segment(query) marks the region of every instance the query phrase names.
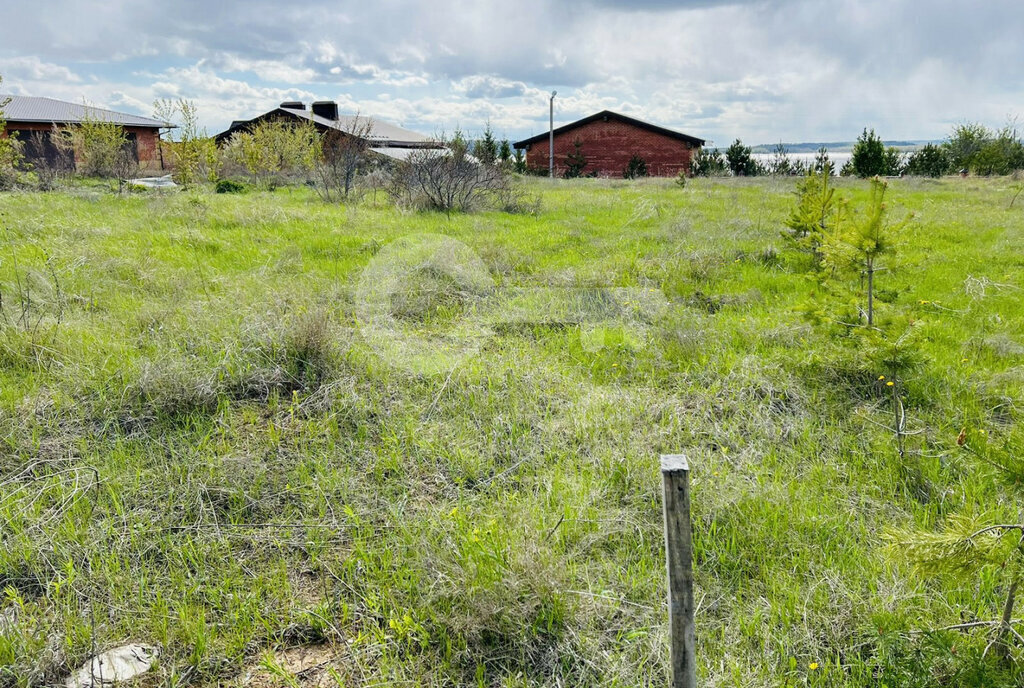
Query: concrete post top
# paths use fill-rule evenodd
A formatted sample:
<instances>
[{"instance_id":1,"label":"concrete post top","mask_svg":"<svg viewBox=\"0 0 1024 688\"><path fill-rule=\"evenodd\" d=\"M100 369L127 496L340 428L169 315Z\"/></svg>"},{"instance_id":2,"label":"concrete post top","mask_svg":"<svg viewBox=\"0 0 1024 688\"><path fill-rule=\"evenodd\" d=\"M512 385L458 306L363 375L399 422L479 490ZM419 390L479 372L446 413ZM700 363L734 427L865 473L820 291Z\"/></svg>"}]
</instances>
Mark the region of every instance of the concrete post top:
<instances>
[{"instance_id":1,"label":"concrete post top","mask_svg":"<svg viewBox=\"0 0 1024 688\"><path fill-rule=\"evenodd\" d=\"M661 468L662 472L666 472L689 471L690 469L686 455L680 454L662 454L660 457Z\"/></svg>"}]
</instances>

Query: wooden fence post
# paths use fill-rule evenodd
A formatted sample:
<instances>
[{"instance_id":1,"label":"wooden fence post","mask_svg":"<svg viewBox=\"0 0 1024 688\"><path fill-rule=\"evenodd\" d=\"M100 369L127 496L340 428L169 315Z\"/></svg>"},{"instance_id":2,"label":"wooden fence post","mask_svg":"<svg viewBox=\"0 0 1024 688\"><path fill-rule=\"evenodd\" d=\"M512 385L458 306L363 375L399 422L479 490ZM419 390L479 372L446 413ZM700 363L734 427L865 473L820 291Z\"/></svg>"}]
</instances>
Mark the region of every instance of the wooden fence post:
<instances>
[{"instance_id":1,"label":"wooden fence post","mask_svg":"<svg viewBox=\"0 0 1024 688\"><path fill-rule=\"evenodd\" d=\"M664 493L664 510L670 627L671 688L696 688L694 601L692 555L692 536L690 510L689 475L690 470L686 456L681 454L660 456Z\"/></svg>"}]
</instances>

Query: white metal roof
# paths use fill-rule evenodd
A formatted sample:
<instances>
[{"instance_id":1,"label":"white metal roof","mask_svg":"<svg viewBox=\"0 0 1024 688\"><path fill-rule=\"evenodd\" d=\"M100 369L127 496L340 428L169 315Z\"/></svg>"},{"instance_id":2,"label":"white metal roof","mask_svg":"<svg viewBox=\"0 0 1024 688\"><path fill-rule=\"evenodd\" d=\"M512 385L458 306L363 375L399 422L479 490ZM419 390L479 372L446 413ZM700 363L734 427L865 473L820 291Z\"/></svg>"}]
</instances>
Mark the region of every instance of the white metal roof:
<instances>
[{"instance_id":1,"label":"white metal roof","mask_svg":"<svg viewBox=\"0 0 1024 688\"><path fill-rule=\"evenodd\" d=\"M23 96L0 96L0 104L9 101L1 109L8 123L24 122L45 123L80 123L86 119L101 120L124 126L167 128L173 125L155 119L43 97Z\"/></svg>"}]
</instances>

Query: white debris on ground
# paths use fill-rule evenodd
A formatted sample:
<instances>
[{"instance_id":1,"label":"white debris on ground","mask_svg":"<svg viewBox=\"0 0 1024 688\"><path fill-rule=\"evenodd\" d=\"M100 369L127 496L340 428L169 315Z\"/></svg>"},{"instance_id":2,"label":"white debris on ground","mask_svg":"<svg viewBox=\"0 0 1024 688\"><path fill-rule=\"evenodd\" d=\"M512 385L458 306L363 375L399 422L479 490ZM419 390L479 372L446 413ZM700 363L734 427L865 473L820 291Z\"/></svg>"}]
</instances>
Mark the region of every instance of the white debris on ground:
<instances>
[{"instance_id":1,"label":"white debris on ground","mask_svg":"<svg viewBox=\"0 0 1024 688\"><path fill-rule=\"evenodd\" d=\"M134 644L129 644L102 653L94 657L66 680L66 688L90 688L129 680L149 670L152 666L158 654L157 649L149 646Z\"/></svg>"},{"instance_id":2,"label":"white debris on ground","mask_svg":"<svg viewBox=\"0 0 1024 688\"><path fill-rule=\"evenodd\" d=\"M150 177L127 180L129 184L135 185L147 188L173 188L178 185L172 180L172 174L160 177Z\"/></svg>"}]
</instances>

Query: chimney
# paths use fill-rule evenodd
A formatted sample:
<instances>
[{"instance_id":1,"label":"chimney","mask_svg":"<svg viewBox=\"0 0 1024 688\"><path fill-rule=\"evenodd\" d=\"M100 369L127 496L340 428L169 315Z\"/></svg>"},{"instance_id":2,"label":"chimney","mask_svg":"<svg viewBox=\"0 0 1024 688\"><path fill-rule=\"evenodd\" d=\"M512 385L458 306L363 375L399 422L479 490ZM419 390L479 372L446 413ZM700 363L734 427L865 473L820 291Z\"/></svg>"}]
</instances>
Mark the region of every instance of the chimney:
<instances>
[{"instance_id":1,"label":"chimney","mask_svg":"<svg viewBox=\"0 0 1024 688\"><path fill-rule=\"evenodd\" d=\"M311 108L314 115L333 121L337 121L339 117L338 104L334 101L318 101L311 104Z\"/></svg>"},{"instance_id":2,"label":"chimney","mask_svg":"<svg viewBox=\"0 0 1024 688\"><path fill-rule=\"evenodd\" d=\"M287 101L281 103L279 107L284 108L300 110L305 110L305 105L300 101Z\"/></svg>"}]
</instances>

